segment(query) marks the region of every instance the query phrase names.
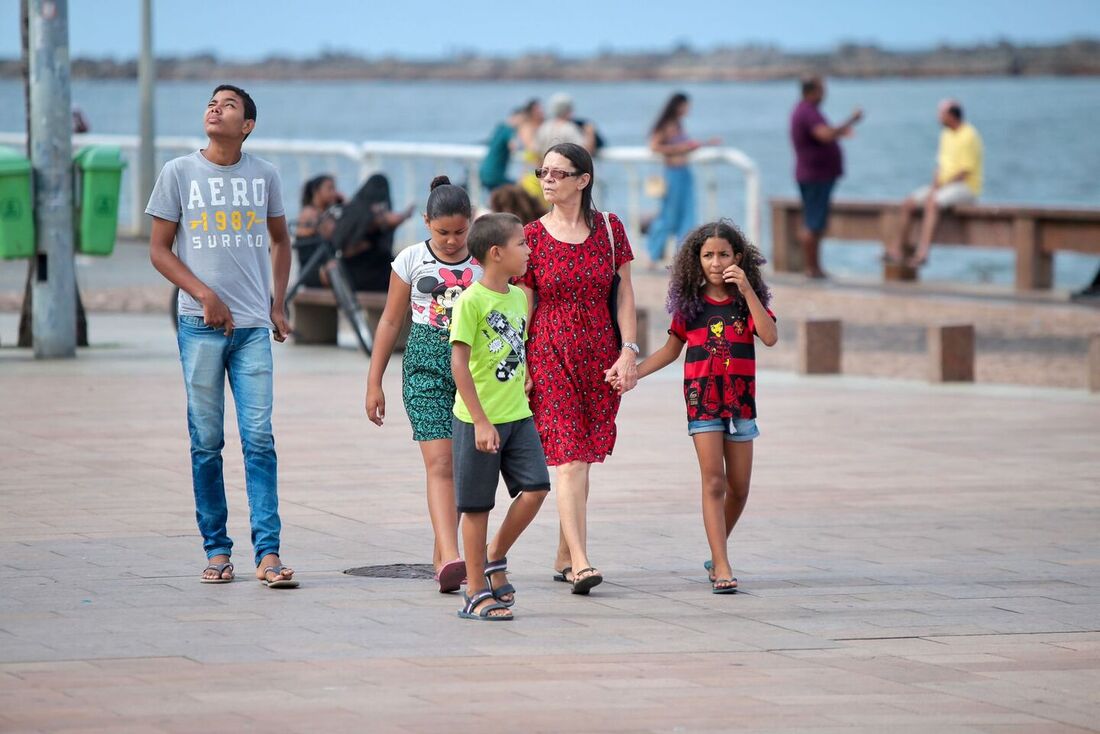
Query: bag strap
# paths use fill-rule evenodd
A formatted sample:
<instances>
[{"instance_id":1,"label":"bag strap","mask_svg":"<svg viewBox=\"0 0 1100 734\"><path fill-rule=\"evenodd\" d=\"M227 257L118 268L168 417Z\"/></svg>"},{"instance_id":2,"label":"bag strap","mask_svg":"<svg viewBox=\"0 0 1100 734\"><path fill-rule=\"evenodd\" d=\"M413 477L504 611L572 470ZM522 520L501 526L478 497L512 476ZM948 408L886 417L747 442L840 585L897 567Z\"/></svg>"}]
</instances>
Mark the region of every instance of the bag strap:
<instances>
[{"instance_id":1,"label":"bag strap","mask_svg":"<svg viewBox=\"0 0 1100 734\"><path fill-rule=\"evenodd\" d=\"M606 225L611 245L612 265L613 273L618 271L615 267L615 256L616 240L610 221L608 212L601 212Z\"/></svg>"}]
</instances>

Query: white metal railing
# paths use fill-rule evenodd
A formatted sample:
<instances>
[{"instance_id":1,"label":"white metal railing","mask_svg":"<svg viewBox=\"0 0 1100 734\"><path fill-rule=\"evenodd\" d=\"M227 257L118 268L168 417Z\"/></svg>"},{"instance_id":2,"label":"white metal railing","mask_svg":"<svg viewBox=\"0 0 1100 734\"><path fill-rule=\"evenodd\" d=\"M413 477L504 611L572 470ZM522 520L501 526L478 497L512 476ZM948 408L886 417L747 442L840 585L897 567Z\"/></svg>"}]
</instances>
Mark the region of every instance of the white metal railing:
<instances>
[{"instance_id":1,"label":"white metal railing","mask_svg":"<svg viewBox=\"0 0 1100 734\"><path fill-rule=\"evenodd\" d=\"M298 207L296 192L307 179L321 172L332 172L338 179L358 184L373 172L384 171L390 178L396 204L420 201L426 192L425 170L437 173L461 171L474 202L484 202L478 168L487 151L484 145L374 141L361 142L256 138L247 141L247 150L272 160L280 168L288 217L295 217ZM760 242L760 179L756 163L740 150L726 147L702 148L691 155L691 163L702 185L705 219L712 219L730 212L734 204L725 190L742 183L744 219L740 222L751 241ZM660 174L662 159L644 147L607 147L598 154L597 196L613 210L625 210L625 219L633 240L640 232L643 215L644 182L648 176ZM128 163L120 205L120 233L128 236L139 232L144 208L135 171L139 144L138 135L74 134L73 150L89 145L109 145L119 147ZM167 159L205 146L206 138L161 136L156 139L158 165ZM0 133L0 145L24 146L23 133ZM402 227L423 229L415 217ZM740 181L731 181L726 174L731 169L739 174Z\"/></svg>"}]
</instances>

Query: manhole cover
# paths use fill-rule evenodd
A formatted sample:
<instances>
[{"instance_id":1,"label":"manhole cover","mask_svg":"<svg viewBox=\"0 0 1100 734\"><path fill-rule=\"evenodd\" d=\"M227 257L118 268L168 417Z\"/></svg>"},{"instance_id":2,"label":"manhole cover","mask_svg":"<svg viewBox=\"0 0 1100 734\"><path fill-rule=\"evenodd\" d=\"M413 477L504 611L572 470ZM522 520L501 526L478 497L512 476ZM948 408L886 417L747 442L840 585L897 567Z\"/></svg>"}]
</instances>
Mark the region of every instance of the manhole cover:
<instances>
[{"instance_id":1,"label":"manhole cover","mask_svg":"<svg viewBox=\"0 0 1100 734\"><path fill-rule=\"evenodd\" d=\"M397 563L399 564L378 565L358 567L345 570L344 573L349 575L380 578L419 579L434 579L434 568L432 564L415 564Z\"/></svg>"}]
</instances>

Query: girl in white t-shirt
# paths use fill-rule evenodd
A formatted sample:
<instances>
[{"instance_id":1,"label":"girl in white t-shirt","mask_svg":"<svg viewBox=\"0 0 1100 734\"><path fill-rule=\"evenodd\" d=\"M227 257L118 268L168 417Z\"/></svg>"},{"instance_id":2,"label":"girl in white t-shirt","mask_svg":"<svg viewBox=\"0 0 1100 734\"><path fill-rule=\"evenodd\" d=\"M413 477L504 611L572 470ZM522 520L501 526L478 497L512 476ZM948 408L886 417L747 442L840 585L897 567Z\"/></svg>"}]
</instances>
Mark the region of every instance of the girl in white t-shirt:
<instances>
[{"instance_id":1,"label":"girl in white t-shirt","mask_svg":"<svg viewBox=\"0 0 1100 734\"><path fill-rule=\"evenodd\" d=\"M424 218L432 237L403 250L393 261L386 305L377 328L368 379L366 410L370 420L381 427L385 416L385 398L382 386L383 375L408 310L412 309L412 327L403 358L403 400L413 431L413 437L420 445L426 472L428 508L435 536L433 560L440 592L458 591L466 575L465 564L459 556L457 533L458 520L454 492L451 439L452 412L456 390L450 367L449 325L453 304L459 295L482 276L482 269L468 251L466 241L472 215L471 202L465 190L452 184L445 175L433 179Z\"/></svg>"}]
</instances>

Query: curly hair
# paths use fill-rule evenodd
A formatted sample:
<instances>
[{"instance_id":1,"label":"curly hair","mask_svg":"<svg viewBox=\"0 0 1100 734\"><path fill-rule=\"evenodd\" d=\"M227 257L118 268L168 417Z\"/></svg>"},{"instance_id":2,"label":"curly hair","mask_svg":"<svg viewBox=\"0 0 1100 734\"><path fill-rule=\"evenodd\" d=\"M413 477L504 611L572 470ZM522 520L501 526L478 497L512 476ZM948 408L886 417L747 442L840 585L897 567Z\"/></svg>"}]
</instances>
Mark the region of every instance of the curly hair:
<instances>
[{"instance_id":1,"label":"curly hair","mask_svg":"<svg viewBox=\"0 0 1100 734\"><path fill-rule=\"evenodd\" d=\"M749 241L730 220L723 219L705 224L695 229L686 237L673 262L666 306L669 313L690 323L703 309L703 294L706 281L700 259L702 247L707 239L713 237L723 239L730 243L735 254L742 254L740 266L744 271L749 282L763 305L767 308L771 299L771 293L761 275L761 266L767 262L757 247ZM743 304L744 300L736 288L730 286L728 290L732 296Z\"/></svg>"}]
</instances>

